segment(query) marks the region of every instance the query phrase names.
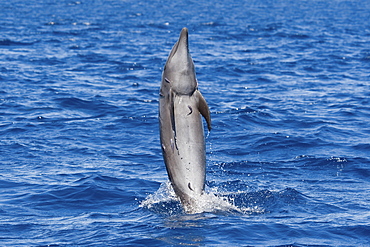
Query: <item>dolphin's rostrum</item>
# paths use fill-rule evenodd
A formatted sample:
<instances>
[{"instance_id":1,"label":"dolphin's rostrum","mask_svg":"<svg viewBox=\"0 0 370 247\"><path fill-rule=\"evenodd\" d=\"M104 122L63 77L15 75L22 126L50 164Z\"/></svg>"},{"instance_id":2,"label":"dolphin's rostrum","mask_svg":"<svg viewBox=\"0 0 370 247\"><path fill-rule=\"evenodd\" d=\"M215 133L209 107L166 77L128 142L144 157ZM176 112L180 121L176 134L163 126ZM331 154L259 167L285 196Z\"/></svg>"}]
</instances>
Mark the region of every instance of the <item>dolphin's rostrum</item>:
<instances>
[{"instance_id":1,"label":"dolphin's rostrum","mask_svg":"<svg viewBox=\"0 0 370 247\"><path fill-rule=\"evenodd\" d=\"M163 71L160 91L159 108L160 136L163 156L170 181L186 212L194 212L196 201L203 193L205 182L205 173L206 159L204 133L201 115L205 118L209 131L211 128L211 121L209 108L204 98L198 89L198 84L195 73L194 63L189 52L188 41L188 28L183 28L179 38L171 50Z\"/></svg>"}]
</instances>

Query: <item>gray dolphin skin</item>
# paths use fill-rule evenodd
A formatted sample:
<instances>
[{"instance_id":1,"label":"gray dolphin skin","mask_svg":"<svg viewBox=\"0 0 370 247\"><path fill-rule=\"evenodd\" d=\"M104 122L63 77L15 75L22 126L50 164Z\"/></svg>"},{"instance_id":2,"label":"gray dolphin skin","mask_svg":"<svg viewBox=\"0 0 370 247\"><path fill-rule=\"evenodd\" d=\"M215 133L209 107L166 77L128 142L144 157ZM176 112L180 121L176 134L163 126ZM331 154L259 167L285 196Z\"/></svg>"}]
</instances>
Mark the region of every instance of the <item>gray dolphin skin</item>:
<instances>
[{"instance_id":1,"label":"gray dolphin skin","mask_svg":"<svg viewBox=\"0 0 370 247\"><path fill-rule=\"evenodd\" d=\"M160 91L159 106L160 137L163 156L169 178L176 195L179 197L186 213L190 213L194 211L194 207L197 198L203 194L205 183L206 163L205 142L203 124L201 115L205 118L209 132L211 129L211 121L209 108L204 98L198 89L198 84L193 61L189 52L188 39L188 28L183 28L179 38L171 50L163 71Z\"/></svg>"}]
</instances>

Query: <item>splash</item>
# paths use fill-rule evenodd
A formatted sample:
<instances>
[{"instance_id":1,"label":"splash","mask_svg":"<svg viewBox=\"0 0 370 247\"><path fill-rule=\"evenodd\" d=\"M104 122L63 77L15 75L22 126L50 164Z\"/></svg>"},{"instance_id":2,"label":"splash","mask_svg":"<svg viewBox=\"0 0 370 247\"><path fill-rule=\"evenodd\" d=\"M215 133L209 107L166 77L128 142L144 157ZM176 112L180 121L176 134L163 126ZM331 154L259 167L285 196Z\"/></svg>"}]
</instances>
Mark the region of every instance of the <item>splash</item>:
<instances>
[{"instance_id":1,"label":"splash","mask_svg":"<svg viewBox=\"0 0 370 247\"><path fill-rule=\"evenodd\" d=\"M242 214L263 213L263 209L256 207L248 207L241 205L236 205L233 199L233 195L231 193L222 195L218 193L217 188L212 188L206 187L205 193L197 197L192 198L194 203L190 206L183 206L174 191L169 181L165 183L162 183L159 189L153 194L148 195L145 200L141 202L140 207L146 208L157 213L168 215L176 215L185 213L188 214L213 213L218 214L236 214L240 213Z\"/></svg>"}]
</instances>

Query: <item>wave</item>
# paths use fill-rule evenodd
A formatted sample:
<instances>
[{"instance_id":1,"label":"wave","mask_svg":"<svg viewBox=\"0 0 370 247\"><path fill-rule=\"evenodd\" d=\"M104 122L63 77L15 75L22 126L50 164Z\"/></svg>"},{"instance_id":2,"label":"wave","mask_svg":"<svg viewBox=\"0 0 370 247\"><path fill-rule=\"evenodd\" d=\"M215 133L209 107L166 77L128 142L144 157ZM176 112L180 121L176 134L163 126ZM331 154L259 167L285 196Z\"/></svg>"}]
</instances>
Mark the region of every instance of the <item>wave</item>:
<instances>
[{"instance_id":1,"label":"wave","mask_svg":"<svg viewBox=\"0 0 370 247\"><path fill-rule=\"evenodd\" d=\"M146 208L156 213L170 216L186 214L183 208L179 199L176 195L169 181L165 183L162 183L160 187L157 192L148 196L145 200L141 202L140 207ZM231 213L247 211L248 209L239 208L234 205L229 201L227 197L219 196L215 194L206 191L205 193L198 197L194 198L196 202L192 210L192 214L209 213Z\"/></svg>"},{"instance_id":2,"label":"wave","mask_svg":"<svg viewBox=\"0 0 370 247\"><path fill-rule=\"evenodd\" d=\"M8 39L0 39L0 46L29 46L34 44L36 42L25 42L15 41Z\"/></svg>"},{"instance_id":3,"label":"wave","mask_svg":"<svg viewBox=\"0 0 370 247\"><path fill-rule=\"evenodd\" d=\"M282 210L286 205L290 206L294 204L299 205L307 203L307 198L302 194L296 190L291 188L287 188L281 191L260 190L251 192L239 190L235 191L223 191L224 189L220 187L212 187L206 186L205 193L197 198L195 207L194 214L208 213L219 214L242 214L246 215L263 214L278 210ZM179 199L176 195L169 181L167 183L162 183L159 189L154 193L149 195L140 203L140 207L145 208L158 214L170 216L180 215L184 215L185 211L183 208Z\"/></svg>"},{"instance_id":4,"label":"wave","mask_svg":"<svg viewBox=\"0 0 370 247\"><path fill-rule=\"evenodd\" d=\"M116 112L117 111L117 107L115 106L99 100L85 100L78 98L71 97L69 98L58 98L54 100L64 109L69 111L73 111L82 112L88 114L91 118L90 113L94 117L98 116L99 117L104 116L108 114L112 114Z\"/></svg>"}]
</instances>

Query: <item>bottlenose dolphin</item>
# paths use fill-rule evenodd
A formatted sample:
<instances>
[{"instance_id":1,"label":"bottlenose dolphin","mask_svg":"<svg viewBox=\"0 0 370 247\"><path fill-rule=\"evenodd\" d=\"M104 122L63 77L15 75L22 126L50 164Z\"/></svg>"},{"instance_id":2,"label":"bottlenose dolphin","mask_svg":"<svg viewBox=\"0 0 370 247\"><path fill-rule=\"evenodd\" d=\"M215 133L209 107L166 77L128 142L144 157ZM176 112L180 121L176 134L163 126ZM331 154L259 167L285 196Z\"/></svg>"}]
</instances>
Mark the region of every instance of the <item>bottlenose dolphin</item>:
<instances>
[{"instance_id":1,"label":"bottlenose dolphin","mask_svg":"<svg viewBox=\"0 0 370 247\"><path fill-rule=\"evenodd\" d=\"M211 129L211 121L209 108L204 98L198 89L198 84L193 61L189 52L188 41L188 28L183 28L179 38L171 50L163 71L160 91L159 106L160 137L163 156L170 182L176 194L179 198L186 212L190 213L195 211L196 200L203 194L205 183L205 171L206 161L205 142L203 126L201 115L205 118L209 132Z\"/></svg>"}]
</instances>

